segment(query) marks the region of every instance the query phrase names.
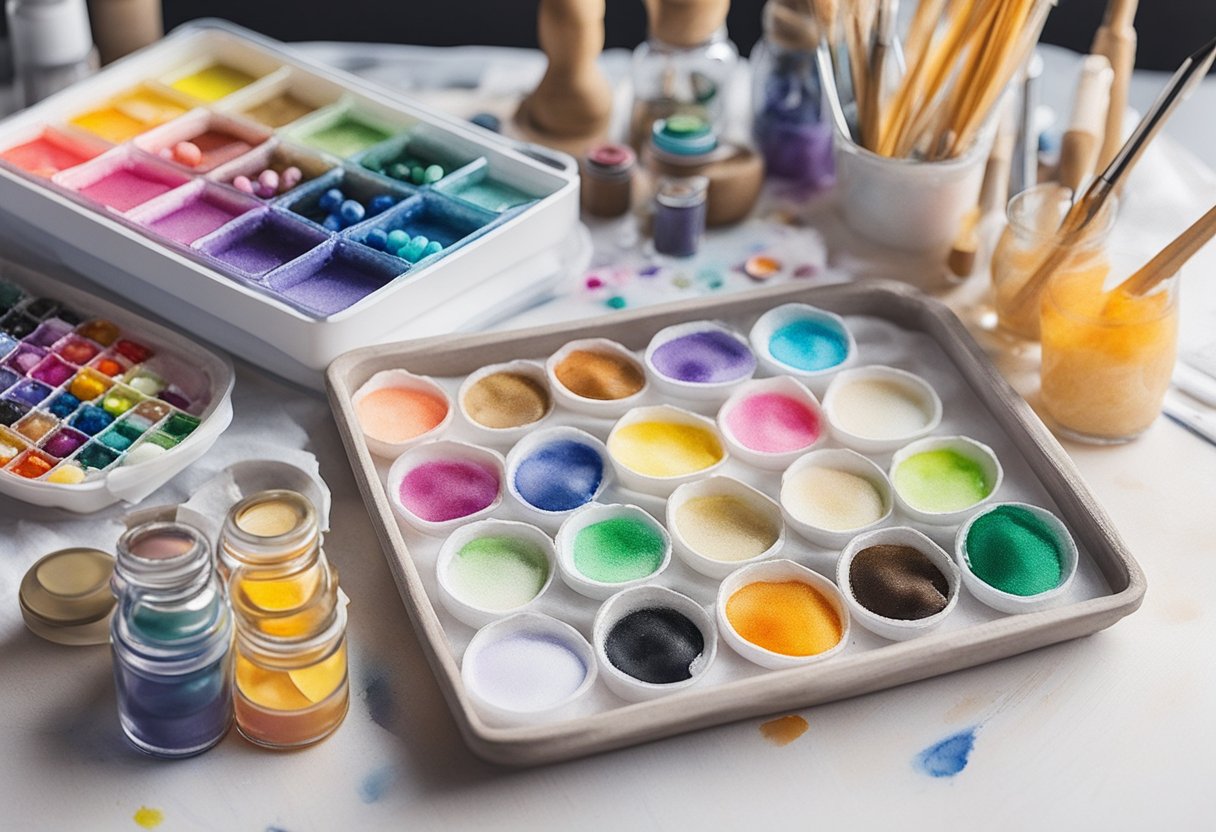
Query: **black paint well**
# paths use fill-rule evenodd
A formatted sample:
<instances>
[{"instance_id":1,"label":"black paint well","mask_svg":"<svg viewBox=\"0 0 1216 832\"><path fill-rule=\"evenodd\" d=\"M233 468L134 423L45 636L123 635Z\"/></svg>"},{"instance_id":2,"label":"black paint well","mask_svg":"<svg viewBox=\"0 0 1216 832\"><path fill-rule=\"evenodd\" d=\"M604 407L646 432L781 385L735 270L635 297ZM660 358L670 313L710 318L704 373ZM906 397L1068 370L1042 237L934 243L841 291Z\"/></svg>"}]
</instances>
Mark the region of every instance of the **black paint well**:
<instances>
[{"instance_id":1,"label":"black paint well","mask_svg":"<svg viewBox=\"0 0 1216 832\"><path fill-rule=\"evenodd\" d=\"M700 630L688 617L670 608L650 608L637 610L624 616L612 625L606 637L604 648L608 659L612 665L626 674L641 681L657 684L668 684L686 680L692 677L691 665L704 651L704 637Z\"/></svg>"},{"instance_id":2,"label":"black paint well","mask_svg":"<svg viewBox=\"0 0 1216 832\"><path fill-rule=\"evenodd\" d=\"M883 617L900 620L917 620L936 614L945 608L948 602L949 586L946 577L927 555L912 546L885 544L868 547L857 553L850 565L849 580L854 596L862 606Z\"/></svg>"}]
</instances>

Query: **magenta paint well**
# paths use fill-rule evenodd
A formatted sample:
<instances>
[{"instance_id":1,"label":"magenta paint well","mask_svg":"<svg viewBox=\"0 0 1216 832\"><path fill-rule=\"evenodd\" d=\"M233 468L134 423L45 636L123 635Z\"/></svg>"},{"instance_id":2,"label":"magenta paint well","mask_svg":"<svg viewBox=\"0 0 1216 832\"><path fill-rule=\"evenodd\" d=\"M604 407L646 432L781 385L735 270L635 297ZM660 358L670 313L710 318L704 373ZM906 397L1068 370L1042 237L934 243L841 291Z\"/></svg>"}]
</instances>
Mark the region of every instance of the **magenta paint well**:
<instances>
[{"instance_id":1,"label":"magenta paint well","mask_svg":"<svg viewBox=\"0 0 1216 832\"><path fill-rule=\"evenodd\" d=\"M472 515L490 506L499 496L501 485L498 474L492 467L467 460L435 460L423 463L406 473L401 482L399 494L402 505L415 516L430 522L442 522Z\"/></svg>"},{"instance_id":2,"label":"magenta paint well","mask_svg":"<svg viewBox=\"0 0 1216 832\"><path fill-rule=\"evenodd\" d=\"M81 195L95 202L118 211L127 211L167 192L185 182L184 178L175 176L159 169L137 162L131 162L107 173L78 189Z\"/></svg>"},{"instance_id":3,"label":"magenta paint well","mask_svg":"<svg viewBox=\"0 0 1216 832\"><path fill-rule=\"evenodd\" d=\"M310 311L324 315L336 313L352 305L386 285L408 269L403 262L355 244L340 241L317 248L311 253L269 274L266 285L284 298Z\"/></svg>"},{"instance_id":4,"label":"magenta paint well","mask_svg":"<svg viewBox=\"0 0 1216 832\"><path fill-rule=\"evenodd\" d=\"M711 384L734 381L748 377L755 371L756 357L744 342L728 333L713 328L676 337L658 346L651 355L650 360L656 370L668 378L683 382Z\"/></svg>"},{"instance_id":5,"label":"magenta paint well","mask_svg":"<svg viewBox=\"0 0 1216 832\"><path fill-rule=\"evenodd\" d=\"M758 393L746 397L730 408L725 418L726 424L732 435L745 447L763 453L785 453L810 446L819 438L822 428L819 417L809 406L793 397L778 393Z\"/></svg>"},{"instance_id":6,"label":"magenta paint well","mask_svg":"<svg viewBox=\"0 0 1216 832\"><path fill-rule=\"evenodd\" d=\"M303 255L326 240L327 235L307 225L292 220L274 211L265 211L233 224L218 234L200 242L197 246L207 254L239 273L251 278L257 278Z\"/></svg>"},{"instance_id":7,"label":"magenta paint well","mask_svg":"<svg viewBox=\"0 0 1216 832\"><path fill-rule=\"evenodd\" d=\"M31 377L52 387L58 387L70 379L76 372L75 366L54 355L48 355L28 373Z\"/></svg>"},{"instance_id":8,"label":"magenta paint well","mask_svg":"<svg viewBox=\"0 0 1216 832\"><path fill-rule=\"evenodd\" d=\"M57 431L43 443L42 449L48 454L60 459L69 456L88 441L88 436L76 430L64 427Z\"/></svg>"},{"instance_id":9,"label":"magenta paint well","mask_svg":"<svg viewBox=\"0 0 1216 832\"><path fill-rule=\"evenodd\" d=\"M225 200L208 193L204 193L186 202L182 206L147 223L148 227L160 235L181 243L188 244L218 229L250 209L252 205L243 205L230 200Z\"/></svg>"}]
</instances>

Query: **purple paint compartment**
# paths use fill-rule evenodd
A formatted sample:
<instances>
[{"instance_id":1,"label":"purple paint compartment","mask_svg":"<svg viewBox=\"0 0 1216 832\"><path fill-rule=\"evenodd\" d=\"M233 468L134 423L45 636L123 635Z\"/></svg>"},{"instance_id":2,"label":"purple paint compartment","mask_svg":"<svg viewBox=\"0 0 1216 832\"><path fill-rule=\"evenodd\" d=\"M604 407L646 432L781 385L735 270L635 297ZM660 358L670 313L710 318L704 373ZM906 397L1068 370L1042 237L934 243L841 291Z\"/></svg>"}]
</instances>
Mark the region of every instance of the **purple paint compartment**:
<instances>
[{"instance_id":1,"label":"purple paint compartment","mask_svg":"<svg viewBox=\"0 0 1216 832\"><path fill-rule=\"evenodd\" d=\"M664 328L654 335L643 356L648 375L658 390L666 395L687 400L723 401L741 384L751 378L757 367L757 359L746 339L732 328L713 321L693 321Z\"/></svg>"},{"instance_id":2,"label":"purple paint compartment","mask_svg":"<svg viewBox=\"0 0 1216 832\"><path fill-rule=\"evenodd\" d=\"M177 167L157 159L146 156L128 147L119 147L85 164L53 176L54 183L78 194L83 198L119 213L124 213L188 182L190 178Z\"/></svg>"},{"instance_id":3,"label":"purple paint compartment","mask_svg":"<svg viewBox=\"0 0 1216 832\"><path fill-rule=\"evenodd\" d=\"M29 372L30 377L52 387L58 387L66 382L76 374L76 367L56 355L52 354L47 356Z\"/></svg>"},{"instance_id":4,"label":"purple paint compartment","mask_svg":"<svg viewBox=\"0 0 1216 832\"><path fill-rule=\"evenodd\" d=\"M70 456L88 441L88 436L74 429L67 427L61 427L42 444L42 450L51 456L62 459Z\"/></svg>"},{"instance_id":5,"label":"purple paint compartment","mask_svg":"<svg viewBox=\"0 0 1216 832\"><path fill-rule=\"evenodd\" d=\"M331 240L292 262L268 274L264 283L283 299L315 314L331 315L348 308L408 271L409 265L398 259L345 240Z\"/></svg>"},{"instance_id":6,"label":"purple paint compartment","mask_svg":"<svg viewBox=\"0 0 1216 832\"><path fill-rule=\"evenodd\" d=\"M312 224L295 218L287 213L271 209L263 209L245 215L214 233L195 242L194 247L223 266L224 270L255 282L269 272L303 255L327 240L329 235Z\"/></svg>"},{"instance_id":7,"label":"purple paint compartment","mask_svg":"<svg viewBox=\"0 0 1216 832\"><path fill-rule=\"evenodd\" d=\"M298 167L302 176L301 181L294 187L268 198L257 197L261 199L272 199L290 194L297 189L334 170L335 165L321 156L303 149L272 140L263 144L251 152L217 168L207 175L209 179L231 186L237 176L244 176L255 182L263 171L272 170L281 177L288 167Z\"/></svg>"},{"instance_id":8,"label":"purple paint compartment","mask_svg":"<svg viewBox=\"0 0 1216 832\"><path fill-rule=\"evenodd\" d=\"M258 207L257 200L201 180L196 180L142 206L131 213L130 218L157 235L182 245L188 245L226 225L238 217Z\"/></svg>"},{"instance_id":9,"label":"purple paint compartment","mask_svg":"<svg viewBox=\"0 0 1216 832\"><path fill-rule=\"evenodd\" d=\"M165 158L193 173L205 173L246 154L268 140L272 134L265 128L202 109L195 109L181 117L141 135L134 140L134 145L147 153ZM202 159L197 166L186 166L173 157L173 149L179 142L190 142L196 145L202 153Z\"/></svg>"},{"instance_id":10,"label":"purple paint compartment","mask_svg":"<svg viewBox=\"0 0 1216 832\"><path fill-rule=\"evenodd\" d=\"M44 349L23 343L5 360L4 365L16 373L23 376L27 374L36 367L49 352Z\"/></svg>"},{"instance_id":11,"label":"purple paint compartment","mask_svg":"<svg viewBox=\"0 0 1216 832\"><path fill-rule=\"evenodd\" d=\"M36 346L49 348L64 337L72 332L73 326L57 318L51 318L42 322L35 331L26 337L25 341Z\"/></svg>"},{"instance_id":12,"label":"purple paint compartment","mask_svg":"<svg viewBox=\"0 0 1216 832\"><path fill-rule=\"evenodd\" d=\"M425 192L403 202L376 218L367 221L350 232L352 239L364 243L372 229L379 229L389 233L399 230L412 238L421 236L432 242L437 242L444 247L440 252L420 259L416 263L429 263L473 239L490 227L496 218L496 214L433 192Z\"/></svg>"},{"instance_id":13,"label":"purple paint compartment","mask_svg":"<svg viewBox=\"0 0 1216 832\"><path fill-rule=\"evenodd\" d=\"M367 209L372 199L381 195L391 196L398 204L417 193L415 188L353 168L339 167L290 192L273 203L278 207L286 209L303 218L322 230L326 230L322 224L330 211L319 208L319 202L326 191L333 188L339 189L346 199L355 199ZM369 212L362 222L366 223L375 217Z\"/></svg>"}]
</instances>

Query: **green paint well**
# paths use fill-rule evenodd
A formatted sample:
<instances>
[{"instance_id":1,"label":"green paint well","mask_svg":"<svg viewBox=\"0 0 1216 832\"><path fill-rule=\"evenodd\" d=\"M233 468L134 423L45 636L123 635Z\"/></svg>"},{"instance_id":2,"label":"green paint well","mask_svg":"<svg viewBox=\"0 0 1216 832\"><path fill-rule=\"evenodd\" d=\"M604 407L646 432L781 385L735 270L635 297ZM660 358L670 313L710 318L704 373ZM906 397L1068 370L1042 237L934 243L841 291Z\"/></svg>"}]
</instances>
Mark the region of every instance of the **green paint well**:
<instances>
[{"instance_id":1,"label":"green paint well","mask_svg":"<svg viewBox=\"0 0 1216 832\"><path fill-rule=\"evenodd\" d=\"M966 557L973 573L987 584L1012 595L1031 596L1051 590L1060 585L1063 575L1063 552L1054 530L1034 514L1018 506L1002 505L976 518L968 531L965 543Z\"/></svg>"},{"instance_id":2,"label":"green paint well","mask_svg":"<svg viewBox=\"0 0 1216 832\"><path fill-rule=\"evenodd\" d=\"M576 569L588 578L605 583L622 583L646 577L654 573L662 563L665 546L662 536L650 525L638 519L627 517L617 517L588 525L576 534L573 545L573 558Z\"/></svg>"},{"instance_id":3,"label":"green paint well","mask_svg":"<svg viewBox=\"0 0 1216 832\"><path fill-rule=\"evenodd\" d=\"M347 158L388 138L390 134L384 130L357 120L347 117L308 133L302 140L311 146L342 158Z\"/></svg>"},{"instance_id":4,"label":"green paint well","mask_svg":"<svg viewBox=\"0 0 1216 832\"><path fill-rule=\"evenodd\" d=\"M493 212L499 213L533 200L533 198L519 190L503 183L490 179L475 181L471 176L454 185L447 191L450 195Z\"/></svg>"},{"instance_id":5,"label":"green paint well","mask_svg":"<svg viewBox=\"0 0 1216 832\"><path fill-rule=\"evenodd\" d=\"M506 536L486 536L468 542L458 552L449 565L447 575L449 587L457 597L466 602L486 610L500 612L514 609L526 604L538 595L549 576L549 566L543 550L532 542Z\"/></svg>"},{"instance_id":6,"label":"green paint well","mask_svg":"<svg viewBox=\"0 0 1216 832\"><path fill-rule=\"evenodd\" d=\"M894 473L893 484L907 503L918 510L937 513L962 510L974 505L988 497L992 489L982 466L973 458L952 449L939 449L915 454L902 461Z\"/></svg>"}]
</instances>

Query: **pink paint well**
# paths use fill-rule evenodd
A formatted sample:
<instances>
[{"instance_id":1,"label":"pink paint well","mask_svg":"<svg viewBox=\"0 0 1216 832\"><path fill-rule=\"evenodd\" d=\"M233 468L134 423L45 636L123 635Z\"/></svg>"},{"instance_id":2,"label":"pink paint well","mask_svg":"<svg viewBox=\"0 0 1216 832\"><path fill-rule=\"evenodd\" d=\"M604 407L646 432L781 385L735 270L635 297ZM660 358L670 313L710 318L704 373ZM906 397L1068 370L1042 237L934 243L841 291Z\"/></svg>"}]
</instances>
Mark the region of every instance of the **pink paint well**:
<instances>
[{"instance_id":1,"label":"pink paint well","mask_svg":"<svg viewBox=\"0 0 1216 832\"><path fill-rule=\"evenodd\" d=\"M119 211L126 211L169 191L178 184L155 170L138 167L123 168L117 169L80 189L80 193L89 199Z\"/></svg>"},{"instance_id":2,"label":"pink paint well","mask_svg":"<svg viewBox=\"0 0 1216 832\"><path fill-rule=\"evenodd\" d=\"M469 516L491 505L498 496L501 486L497 472L491 467L466 460L436 460L423 463L408 472L403 478L399 491L402 505L415 516L430 522L440 522Z\"/></svg>"},{"instance_id":3,"label":"pink paint well","mask_svg":"<svg viewBox=\"0 0 1216 832\"><path fill-rule=\"evenodd\" d=\"M85 146L50 130L29 142L10 148L0 154L0 158L18 168L32 174L48 178L58 172L73 167L97 156L99 151Z\"/></svg>"},{"instance_id":4,"label":"pink paint well","mask_svg":"<svg viewBox=\"0 0 1216 832\"><path fill-rule=\"evenodd\" d=\"M803 402L790 396L777 393L759 393L744 398L729 410L725 419L727 427L740 444L754 451L765 453L783 453L798 450L812 445L820 436L821 426L818 414Z\"/></svg>"},{"instance_id":5,"label":"pink paint well","mask_svg":"<svg viewBox=\"0 0 1216 832\"><path fill-rule=\"evenodd\" d=\"M181 207L149 223L149 227L157 233L172 240L186 244L191 243L219 228L244 212L248 208L239 208L204 196L186 203Z\"/></svg>"}]
</instances>

